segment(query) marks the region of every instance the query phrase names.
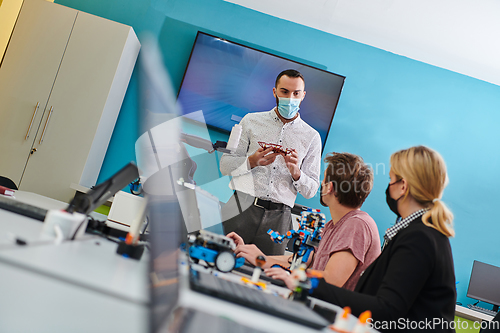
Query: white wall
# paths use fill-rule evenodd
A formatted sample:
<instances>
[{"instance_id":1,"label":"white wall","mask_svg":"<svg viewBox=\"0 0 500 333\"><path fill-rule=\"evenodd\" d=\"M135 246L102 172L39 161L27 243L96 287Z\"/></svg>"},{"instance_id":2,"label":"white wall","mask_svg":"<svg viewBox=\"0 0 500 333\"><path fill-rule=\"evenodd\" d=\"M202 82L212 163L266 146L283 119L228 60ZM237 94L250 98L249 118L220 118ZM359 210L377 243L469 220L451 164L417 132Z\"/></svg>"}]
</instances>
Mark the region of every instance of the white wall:
<instances>
[{"instance_id":1,"label":"white wall","mask_svg":"<svg viewBox=\"0 0 500 333\"><path fill-rule=\"evenodd\" d=\"M500 85L500 1L495 0L325 0L224 0L255 10L385 50L433 65L499 85ZM281 34L276 38L288 38L292 42L294 37Z\"/></svg>"}]
</instances>

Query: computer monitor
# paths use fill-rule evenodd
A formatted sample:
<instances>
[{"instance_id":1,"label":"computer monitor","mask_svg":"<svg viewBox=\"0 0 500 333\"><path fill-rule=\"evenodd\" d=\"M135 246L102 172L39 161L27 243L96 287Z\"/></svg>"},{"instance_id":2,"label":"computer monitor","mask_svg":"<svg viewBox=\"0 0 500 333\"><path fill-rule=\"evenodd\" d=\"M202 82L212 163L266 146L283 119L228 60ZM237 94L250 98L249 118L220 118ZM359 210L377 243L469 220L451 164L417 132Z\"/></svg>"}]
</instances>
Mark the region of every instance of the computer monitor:
<instances>
[{"instance_id":1,"label":"computer monitor","mask_svg":"<svg viewBox=\"0 0 500 333\"><path fill-rule=\"evenodd\" d=\"M500 304L500 267L495 266L478 261L475 260L473 264L470 280L467 293L467 297L492 304L493 304L493 310L498 312L498 307Z\"/></svg>"},{"instance_id":2,"label":"computer monitor","mask_svg":"<svg viewBox=\"0 0 500 333\"><path fill-rule=\"evenodd\" d=\"M106 202L109 198L139 177L139 172L137 167L134 163L130 162L107 180L95 186L86 193L82 194L77 194L71 201L66 211L71 213L76 212L87 215L95 209Z\"/></svg>"}]
</instances>

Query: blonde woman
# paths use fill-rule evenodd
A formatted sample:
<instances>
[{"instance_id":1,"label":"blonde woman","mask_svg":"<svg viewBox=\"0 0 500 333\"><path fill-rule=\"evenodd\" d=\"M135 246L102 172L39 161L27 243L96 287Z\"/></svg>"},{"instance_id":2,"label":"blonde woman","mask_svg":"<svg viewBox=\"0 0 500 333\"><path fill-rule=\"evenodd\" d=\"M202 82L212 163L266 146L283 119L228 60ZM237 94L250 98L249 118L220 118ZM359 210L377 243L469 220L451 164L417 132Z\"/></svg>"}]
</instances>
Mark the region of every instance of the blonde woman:
<instances>
[{"instance_id":1,"label":"blonde woman","mask_svg":"<svg viewBox=\"0 0 500 333\"><path fill-rule=\"evenodd\" d=\"M454 317L456 296L454 268L452 254L448 237L454 235L452 224L453 215L441 200L443 191L448 181L445 164L441 156L435 151L426 147L418 146L394 153L391 157L390 181L386 192L388 206L401 218L393 227L389 228L384 236L384 243L382 253L363 273L353 292L333 286L320 279L319 283L312 293L313 297L319 298L341 306L350 306L354 315L358 315L365 310L372 310L372 327L383 332L403 331L436 332L454 332Z\"/></svg>"}]
</instances>

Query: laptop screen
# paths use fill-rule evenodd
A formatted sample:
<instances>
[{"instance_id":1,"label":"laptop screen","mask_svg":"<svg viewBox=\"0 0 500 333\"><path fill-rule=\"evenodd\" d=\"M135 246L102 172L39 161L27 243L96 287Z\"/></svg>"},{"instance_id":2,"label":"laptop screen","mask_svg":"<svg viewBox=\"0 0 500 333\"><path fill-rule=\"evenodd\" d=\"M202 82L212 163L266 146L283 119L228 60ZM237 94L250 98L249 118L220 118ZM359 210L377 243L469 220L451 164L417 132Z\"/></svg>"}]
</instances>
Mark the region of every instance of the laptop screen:
<instances>
[{"instance_id":1,"label":"laptop screen","mask_svg":"<svg viewBox=\"0 0 500 333\"><path fill-rule=\"evenodd\" d=\"M148 199L147 217L149 222L150 260L149 278L151 303L150 308L150 332L160 332L168 325L167 319L178 303L179 293L179 275L178 260L181 242L186 240L179 203L175 193L180 186L175 182L183 172L183 163L179 163L178 151L180 130L177 125L177 119L179 114L174 95L156 42L144 35L139 61L141 130L142 134L136 144L136 156L145 195ZM161 128L166 134L160 137L157 133Z\"/></svg>"}]
</instances>

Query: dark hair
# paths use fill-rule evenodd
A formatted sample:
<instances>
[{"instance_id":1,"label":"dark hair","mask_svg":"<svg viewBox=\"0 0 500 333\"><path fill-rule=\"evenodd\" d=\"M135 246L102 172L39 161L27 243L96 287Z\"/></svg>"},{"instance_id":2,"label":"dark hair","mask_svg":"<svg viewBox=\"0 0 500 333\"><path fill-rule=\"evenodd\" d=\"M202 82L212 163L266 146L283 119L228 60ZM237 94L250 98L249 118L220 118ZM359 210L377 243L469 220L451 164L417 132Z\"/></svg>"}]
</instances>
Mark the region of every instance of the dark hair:
<instances>
[{"instance_id":1,"label":"dark hair","mask_svg":"<svg viewBox=\"0 0 500 333\"><path fill-rule=\"evenodd\" d=\"M296 70L292 69L288 69L283 71L277 76L275 83L275 87L277 87L279 81L282 76L287 76L291 78L301 78L305 85L305 81L304 78L302 74Z\"/></svg>"},{"instance_id":2,"label":"dark hair","mask_svg":"<svg viewBox=\"0 0 500 333\"><path fill-rule=\"evenodd\" d=\"M352 208L359 208L364 202L373 188L373 183L374 177L372 169L364 161L361 157L353 154L345 153L334 153L328 155L324 160L328 164L325 175L325 183L332 182L335 194L340 204Z\"/></svg>"}]
</instances>

